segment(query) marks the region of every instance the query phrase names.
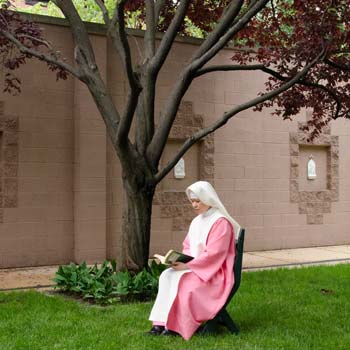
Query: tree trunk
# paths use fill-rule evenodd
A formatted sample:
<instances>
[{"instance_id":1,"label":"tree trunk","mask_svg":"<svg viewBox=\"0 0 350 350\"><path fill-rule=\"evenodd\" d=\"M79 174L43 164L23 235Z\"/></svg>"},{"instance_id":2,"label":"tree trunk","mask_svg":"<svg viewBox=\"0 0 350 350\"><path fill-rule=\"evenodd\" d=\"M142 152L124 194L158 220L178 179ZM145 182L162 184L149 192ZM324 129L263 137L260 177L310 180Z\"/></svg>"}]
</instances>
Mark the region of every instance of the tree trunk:
<instances>
[{"instance_id":1,"label":"tree trunk","mask_svg":"<svg viewBox=\"0 0 350 350\"><path fill-rule=\"evenodd\" d=\"M149 257L150 231L151 225L152 203L156 186L147 184L141 187L131 186L130 182L124 179L123 185L124 189L123 217L122 232L122 242L121 265L121 269L126 269L130 271L139 271L147 266Z\"/></svg>"}]
</instances>

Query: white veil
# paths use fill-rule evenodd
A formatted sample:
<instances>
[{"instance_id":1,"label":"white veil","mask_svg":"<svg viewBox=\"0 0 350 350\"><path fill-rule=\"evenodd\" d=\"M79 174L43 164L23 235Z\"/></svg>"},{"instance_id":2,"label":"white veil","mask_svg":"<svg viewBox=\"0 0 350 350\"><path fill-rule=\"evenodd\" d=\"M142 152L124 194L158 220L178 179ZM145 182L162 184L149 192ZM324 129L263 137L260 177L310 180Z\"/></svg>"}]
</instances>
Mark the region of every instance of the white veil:
<instances>
[{"instance_id":1,"label":"white veil","mask_svg":"<svg viewBox=\"0 0 350 350\"><path fill-rule=\"evenodd\" d=\"M236 240L238 239L241 227L229 214L221 201L212 185L208 182L204 181L198 181L190 185L186 190L186 194L189 200L191 200L191 193L194 193L195 195L200 201L209 206L215 208L229 221L230 221L233 226Z\"/></svg>"}]
</instances>

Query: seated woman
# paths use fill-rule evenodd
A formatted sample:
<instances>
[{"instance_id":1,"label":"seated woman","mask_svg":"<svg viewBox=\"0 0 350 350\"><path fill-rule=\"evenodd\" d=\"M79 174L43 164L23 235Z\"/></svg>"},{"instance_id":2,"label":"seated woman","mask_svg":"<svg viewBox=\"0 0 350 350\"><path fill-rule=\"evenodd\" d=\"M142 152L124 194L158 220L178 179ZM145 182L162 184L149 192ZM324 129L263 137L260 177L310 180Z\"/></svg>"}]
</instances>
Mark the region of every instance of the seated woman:
<instances>
[{"instance_id":1,"label":"seated woman","mask_svg":"<svg viewBox=\"0 0 350 350\"><path fill-rule=\"evenodd\" d=\"M157 335L169 335L180 334L184 339L188 340L203 322L211 319L215 316L225 303L234 283L233 267L235 255L235 238L234 234L239 232L240 226L228 213L211 184L204 181L198 181L187 188L186 193L197 215L190 224L189 231L183 243L183 252L195 258L186 264L179 262L175 263L161 274L159 281L159 288L157 297L149 318L153 323L153 328L147 333Z\"/></svg>"}]
</instances>

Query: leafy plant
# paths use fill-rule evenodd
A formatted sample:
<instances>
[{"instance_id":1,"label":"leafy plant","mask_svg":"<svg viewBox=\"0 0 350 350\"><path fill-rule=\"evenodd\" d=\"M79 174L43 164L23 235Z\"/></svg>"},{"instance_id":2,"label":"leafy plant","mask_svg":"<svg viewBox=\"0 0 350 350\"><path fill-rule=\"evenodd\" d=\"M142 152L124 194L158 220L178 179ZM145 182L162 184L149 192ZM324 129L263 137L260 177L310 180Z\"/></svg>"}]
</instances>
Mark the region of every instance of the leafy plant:
<instances>
[{"instance_id":1,"label":"leafy plant","mask_svg":"<svg viewBox=\"0 0 350 350\"><path fill-rule=\"evenodd\" d=\"M119 301L129 301L136 300L143 301L148 300L156 295L158 288L158 281L160 273L165 269L165 265L160 265L153 261L150 262L149 267L134 275L127 271L117 271L117 265L114 260L110 261L105 260L100 267L96 264L90 267L84 262L79 265L72 263L68 265L59 266L54 279L57 288L66 293L72 293L89 301L101 304L108 304Z\"/></svg>"}]
</instances>

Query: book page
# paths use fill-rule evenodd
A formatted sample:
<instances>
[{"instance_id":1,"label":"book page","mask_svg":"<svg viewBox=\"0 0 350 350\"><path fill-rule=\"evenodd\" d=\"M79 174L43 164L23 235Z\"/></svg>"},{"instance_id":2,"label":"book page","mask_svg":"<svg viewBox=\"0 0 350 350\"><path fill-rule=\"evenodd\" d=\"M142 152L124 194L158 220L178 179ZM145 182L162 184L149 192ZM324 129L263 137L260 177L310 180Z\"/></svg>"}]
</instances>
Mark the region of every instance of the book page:
<instances>
[{"instance_id":1,"label":"book page","mask_svg":"<svg viewBox=\"0 0 350 350\"><path fill-rule=\"evenodd\" d=\"M159 260L162 264L165 264L165 256L164 256L157 254L152 255Z\"/></svg>"}]
</instances>

